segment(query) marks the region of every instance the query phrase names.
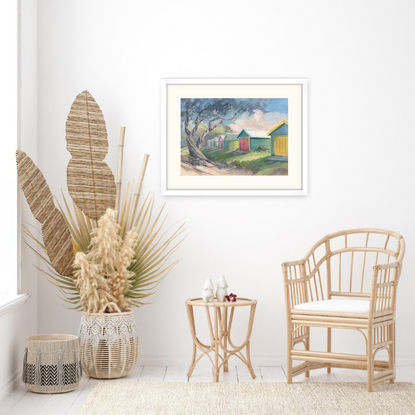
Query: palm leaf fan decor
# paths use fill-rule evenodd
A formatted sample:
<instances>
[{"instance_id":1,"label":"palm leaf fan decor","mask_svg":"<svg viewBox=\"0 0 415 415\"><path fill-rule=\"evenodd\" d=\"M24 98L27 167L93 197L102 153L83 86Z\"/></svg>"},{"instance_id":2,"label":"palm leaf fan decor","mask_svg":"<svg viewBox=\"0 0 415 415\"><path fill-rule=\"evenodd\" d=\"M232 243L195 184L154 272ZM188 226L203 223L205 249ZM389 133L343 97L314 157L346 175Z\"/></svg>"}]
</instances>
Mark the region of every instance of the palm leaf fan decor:
<instances>
[{"instance_id":1,"label":"palm leaf fan decor","mask_svg":"<svg viewBox=\"0 0 415 415\"><path fill-rule=\"evenodd\" d=\"M107 164L103 161L108 151L108 142L105 121L101 109L88 91L83 91L76 98L71 107L66 124L66 136L67 148L72 157L67 168L67 181L69 193L76 204L91 219L97 220L105 213L108 208L115 209L116 188L113 174Z\"/></svg>"},{"instance_id":2,"label":"palm leaf fan decor","mask_svg":"<svg viewBox=\"0 0 415 415\"><path fill-rule=\"evenodd\" d=\"M19 180L28 203L32 212L35 217L42 225L42 233L45 249L54 268L59 274L67 276L72 274L74 255L71 235L66 222L62 214L55 206L53 200L53 196L47 183L42 173L32 160L22 151L17 150L17 167Z\"/></svg>"}]
</instances>

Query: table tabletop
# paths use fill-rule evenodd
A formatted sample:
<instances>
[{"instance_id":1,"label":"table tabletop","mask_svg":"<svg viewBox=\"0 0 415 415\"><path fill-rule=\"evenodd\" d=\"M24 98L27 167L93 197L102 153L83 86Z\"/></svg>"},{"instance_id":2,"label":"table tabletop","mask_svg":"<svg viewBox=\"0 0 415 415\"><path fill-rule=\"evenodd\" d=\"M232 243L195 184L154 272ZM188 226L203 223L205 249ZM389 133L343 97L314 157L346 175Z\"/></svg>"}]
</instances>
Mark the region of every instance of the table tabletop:
<instances>
[{"instance_id":1,"label":"table tabletop","mask_svg":"<svg viewBox=\"0 0 415 415\"><path fill-rule=\"evenodd\" d=\"M232 307L247 306L251 306L257 303L257 301L253 299L243 298L241 298L237 297L235 302L219 302L215 298L213 302L204 302L202 298L200 297L198 298L194 298L186 300L186 304L189 305L193 306L222 307Z\"/></svg>"}]
</instances>

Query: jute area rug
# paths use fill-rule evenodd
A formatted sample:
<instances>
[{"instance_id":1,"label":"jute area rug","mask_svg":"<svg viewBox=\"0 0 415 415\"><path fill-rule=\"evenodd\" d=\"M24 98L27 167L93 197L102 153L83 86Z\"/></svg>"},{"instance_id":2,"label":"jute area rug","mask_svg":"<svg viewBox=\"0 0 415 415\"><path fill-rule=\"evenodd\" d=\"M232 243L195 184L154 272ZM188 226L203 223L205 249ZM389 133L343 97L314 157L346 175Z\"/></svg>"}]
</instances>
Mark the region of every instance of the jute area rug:
<instances>
[{"instance_id":1,"label":"jute area rug","mask_svg":"<svg viewBox=\"0 0 415 415\"><path fill-rule=\"evenodd\" d=\"M292 414L310 415L315 414L394 414L404 415L415 414L415 385L411 383L384 384L376 386L373 393L366 392L366 383L297 383L290 385L282 383L126 383L105 382L96 384L77 415L98 415L111 414L130 415L134 414L157 415L209 415L232 414L237 415L246 414L259 415Z\"/></svg>"}]
</instances>

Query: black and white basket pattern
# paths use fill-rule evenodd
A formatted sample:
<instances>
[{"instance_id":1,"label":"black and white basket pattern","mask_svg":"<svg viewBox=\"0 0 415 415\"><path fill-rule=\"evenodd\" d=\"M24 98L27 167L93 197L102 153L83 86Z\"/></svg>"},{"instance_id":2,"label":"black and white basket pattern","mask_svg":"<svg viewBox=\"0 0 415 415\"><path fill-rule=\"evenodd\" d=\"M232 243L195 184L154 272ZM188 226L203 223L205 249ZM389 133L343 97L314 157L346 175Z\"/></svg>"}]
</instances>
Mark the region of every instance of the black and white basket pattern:
<instances>
[{"instance_id":1,"label":"black and white basket pattern","mask_svg":"<svg viewBox=\"0 0 415 415\"><path fill-rule=\"evenodd\" d=\"M22 380L28 389L34 392L45 393L56 393L70 391L77 387L82 376L82 366L79 351L79 340L76 336L64 335L49 335L47 336L32 336L27 339L27 347L24 354L22 376Z\"/></svg>"}]
</instances>

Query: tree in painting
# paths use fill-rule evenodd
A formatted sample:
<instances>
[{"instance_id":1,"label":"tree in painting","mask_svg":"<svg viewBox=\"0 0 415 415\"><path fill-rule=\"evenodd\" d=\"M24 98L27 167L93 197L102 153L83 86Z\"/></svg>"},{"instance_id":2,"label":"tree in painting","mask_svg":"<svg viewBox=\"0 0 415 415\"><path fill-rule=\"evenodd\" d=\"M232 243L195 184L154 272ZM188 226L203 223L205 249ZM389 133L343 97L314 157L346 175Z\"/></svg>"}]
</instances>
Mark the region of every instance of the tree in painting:
<instances>
[{"instance_id":1,"label":"tree in painting","mask_svg":"<svg viewBox=\"0 0 415 415\"><path fill-rule=\"evenodd\" d=\"M269 99L263 99L211 98L207 99L192 98L181 99L181 111L182 123L186 137L186 142L193 164L207 166L215 164L205 156L201 151L201 147L207 135L222 126L223 122L236 120L238 116L242 114L251 115L254 111L259 110L266 114Z\"/></svg>"}]
</instances>

